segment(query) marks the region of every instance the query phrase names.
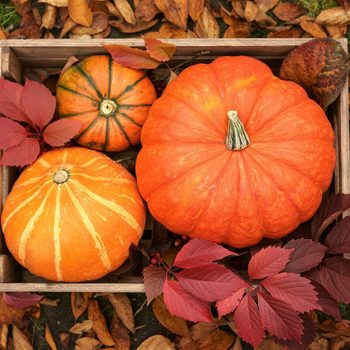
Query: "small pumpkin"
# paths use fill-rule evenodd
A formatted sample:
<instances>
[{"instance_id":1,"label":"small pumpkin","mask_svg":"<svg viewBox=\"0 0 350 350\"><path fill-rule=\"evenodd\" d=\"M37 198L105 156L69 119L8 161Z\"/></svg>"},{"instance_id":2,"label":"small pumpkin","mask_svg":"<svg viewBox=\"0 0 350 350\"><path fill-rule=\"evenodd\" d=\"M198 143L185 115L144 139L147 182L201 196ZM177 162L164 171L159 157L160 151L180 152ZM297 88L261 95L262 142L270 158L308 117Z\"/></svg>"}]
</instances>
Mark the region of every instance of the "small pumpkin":
<instances>
[{"instance_id":1,"label":"small pumpkin","mask_svg":"<svg viewBox=\"0 0 350 350\"><path fill-rule=\"evenodd\" d=\"M135 179L120 165L101 153L84 148L75 147L53 150L45 153L34 163L23 171L5 202L1 218L1 222L7 246L17 261L34 274L55 281L76 282L97 279L118 268L129 256L129 248L132 243L137 244L143 232L145 220L145 209L137 188Z\"/></svg>"},{"instance_id":2,"label":"small pumpkin","mask_svg":"<svg viewBox=\"0 0 350 350\"><path fill-rule=\"evenodd\" d=\"M56 95L57 99L57 110L60 118L68 118L81 121L84 125L76 138L78 144L98 150L109 151L120 151L139 143L141 128L148 115L150 107L156 98L156 91L150 80L143 71L125 67L112 60L109 56L104 55L87 57L77 64L70 67L63 73L58 82Z\"/></svg>"},{"instance_id":3,"label":"small pumpkin","mask_svg":"<svg viewBox=\"0 0 350 350\"><path fill-rule=\"evenodd\" d=\"M260 61L249 57L221 57L208 64L198 64L185 69L165 90L163 94L153 105L141 135L142 149L137 158L136 167L137 180L140 191L154 217L173 232L229 244L234 247L244 247L256 244L264 237L275 239L283 237L312 216L321 202L322 194L330 185L335 164L334 133L324 112L317 103L309 99L304 89L292 82L280 80L273 75L269 67Z\"/></svg>"}]
</instances>

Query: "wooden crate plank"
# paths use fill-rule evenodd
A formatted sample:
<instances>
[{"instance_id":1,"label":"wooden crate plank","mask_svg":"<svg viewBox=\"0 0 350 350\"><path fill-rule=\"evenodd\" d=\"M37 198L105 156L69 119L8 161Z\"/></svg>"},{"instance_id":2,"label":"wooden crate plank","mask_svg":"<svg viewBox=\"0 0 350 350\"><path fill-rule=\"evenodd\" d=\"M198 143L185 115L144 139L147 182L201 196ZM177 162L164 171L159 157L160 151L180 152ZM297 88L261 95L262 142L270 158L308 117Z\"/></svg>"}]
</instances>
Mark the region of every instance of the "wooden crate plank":
<instances>
[{"instance_id":1,"label":"wooden crate plank","mask_svg":"<svg viewBox=\"0 0 350 350\"><path fill-rule=\"evenodd\" d=\"M1 74L7 79L21 83L22 81L22 65L21 63L12 49L8 47L4 47L3 49L2 47L1 58Z\"/></svg>"}]
</instances>

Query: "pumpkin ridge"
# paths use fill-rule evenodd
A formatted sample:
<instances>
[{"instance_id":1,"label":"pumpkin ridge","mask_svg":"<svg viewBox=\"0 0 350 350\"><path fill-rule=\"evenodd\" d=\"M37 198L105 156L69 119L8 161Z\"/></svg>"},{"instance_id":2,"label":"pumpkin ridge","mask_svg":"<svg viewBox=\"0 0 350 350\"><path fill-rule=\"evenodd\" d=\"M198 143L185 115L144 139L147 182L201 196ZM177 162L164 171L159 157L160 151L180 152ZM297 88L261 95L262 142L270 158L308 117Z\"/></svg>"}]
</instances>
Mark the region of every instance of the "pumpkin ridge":
<instances>
[{"instance_id":1,"label":"pumpkin ridge","mask_svg":"<svg viewBox=\"0 0 350 350\"><path fill-rule=\"evenodd\" d=\"M94 127L98 121L99 117L100 119L101 117L99 113L97 115L89 124L81 133L76 136L77 141L80 137L81 137L88 131Z\"/></svg>"},{"instance_id":2,"label":"pumpkin ridge","mask_svg":"<svg viewBox=\"0 0 350 350\"><path fill-rule=\"evenodd\" d=\"M116 114L121 116L122 117L123 117L135 125L141 128L142 128L142 125L138 123L132 118L126 114L122 112L119 110L117 110Z\"/></svg>"},{"instance_id":3,"label":"pumpkin ridge","mask_svg":"<svg viewBox=\"0 0 350 350\"><path fill-rule=\"evenodd\" d=\"M124 95L131 91L132 91L132 89L144 79L148 76L145 74L142 76L133 83L128 85L118 96L113 98L115 100L120 102L120 98Z\"/></svg>"},{"instance_id":4,"label":"pumpkin ridge","mask_svg":"<svg viewBox=\"0 0 350 350\"><path fill-rule=\"evenodd\" d=\"M61 268L61 244L60 239L61 229L60 224L61 210L61 206L60 202L61 196L62 186L58 186L57 188L55 205L54 218L53 232L54 240L54 260L55 270L58 282L63 280Z\"/></svg>"},{"instance_id":5,"label":"pumpkin ridge","mask_svg":"<svg viewBox=\"0 0 350 350\"><path fill-rule=\"evenodd\" d=\"M93 224L78 199L70 188L70 186L64 186L67 190L68 196L78 213L81 219L89 234L95 243L95 247L99 254L100 259L106 271L110 271L112 267L111 262L109 257L105 246L99 234L96 230Z\"/></svg>"},{"instance_id":6,"label":"pumpkin ridge","mask_svg":"<svg viewBox=\"0 0 350 350\"><path fill-rule=\"evenodd\" d=\"M18 247L18 255L19 259L24 266L25 263L26 253L26 249L28 241L35 227L35 225L37 221L42 214L45 207L47 201L51 193L55 186L51 184L51 188L48 189L46 194L40 205L32 217L30 218L21 234Z\"/></svg>"},{"instance_id":7,"label":"pumpkin ridge","mask_svg":"<svg viewBox=\"0 0 350 350\"><path fill-rule=\"evenodd\" d=\"M92 77L86 72L82 69L80 65L73 66L78 72L86 81L96 93L100 99L104 99L104 97L99 89L96 85Z\"/></svg>"},{"instance_id":8,"label":"pumpkin ridge","mask_svg":"<svg viewBox=\"0 0 350 350\"><path fill-rule=\"evenodd\" d=\"M73 94L78 95L82 97L86 98L95 102L95 103L99 103L100 102L96 99L88 95L86 95L77 91L72 89L65 86L60 83L60 84L57 85L57 88L60 88Z\"/></svg>"},{"instance_id":9,"label":"pumpkin ridge","mask_svg":"<svg viewBox=\"0 0 350 350\"><path fill-rule=\"evenodd\" d=\"M124 108L126 109L138 107L150 107L153 105L151 104L118 104L118 108L120 109L121 108L123 109Z\"/></svg>"},{"instance_id":10,"label":"pumpkin ridge","mask_svg":"<svg viewBox=\"0 0 350 350\"><path fill-rule=\"evenodd\" d=\"M104 152L105 151L106 151L108 144L109 140L110 128L110 119L108 116L106 119L105 137L105 142L102 148Z\"/></svg>"},{"instance_id":11,"label":"pumpkin ridge","mask_svg":"<svg viewBox=\"0 0 350 350\"><path fill-rule=\"evenodd\" d=\"M111 116L112 120L114 120L115 123L118 127L130 145L132 145L132 144L131 140L129 136L120 122L115 116Z\"/></svg>"},{"instance_id":12,"label":"pumpkin ridge","mask_svg":"<svg viewBox=\"0 0 350 350\"><path fill-rule=\"evenodd\" d=\"M96 111L96 107L95 109L87 111L81 112L72 113L60 114L60 118L67 118L79 116L89 113L97 112Z\"/></svg>"}]
</instances>

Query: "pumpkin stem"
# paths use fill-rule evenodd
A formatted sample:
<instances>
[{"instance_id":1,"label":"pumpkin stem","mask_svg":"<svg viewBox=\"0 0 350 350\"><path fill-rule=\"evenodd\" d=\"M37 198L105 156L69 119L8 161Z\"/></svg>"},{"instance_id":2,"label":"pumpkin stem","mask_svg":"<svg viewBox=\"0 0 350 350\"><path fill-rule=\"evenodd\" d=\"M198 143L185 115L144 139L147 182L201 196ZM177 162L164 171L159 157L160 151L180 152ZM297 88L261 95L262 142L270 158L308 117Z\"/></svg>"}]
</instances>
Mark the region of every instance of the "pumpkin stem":
<instances>
[{"instance_id":1,"label":"pumpkin stem","mask_svg":"<svg viewBox=\"0 0 350 350\"><path fill-rule=\"evenodd\" d=\"M114 114L117 108L117 104L112 100L106 99L102 101L100 105L100 114L106 117L110 116L110 115Z\"/></svg>"},{"instance_id":2,"label":"pumpkin stem","mask_svg":"<svg viewBox=\"0 0 350 350\"><path fill-rule=\"evenodd\" d=\"M228 130L226 138L226 147L230 150L242 150L249 146L250 142L249 138L247 134L243 125L238 116L238 111L230 111L227 113L228 119Z\"/></svg>"},{"instance_id":3,"label":"pumpkin stem","mask_svg":"<svg viewBox=\"0 0 350 350\"><path fill-rule=\"evenodd\" d=\"M54 173L53 178L54 183L58 184L62 184L66 182L69 178L69 171L65 169L59 169Z\"/></svg>"}]
</instances>

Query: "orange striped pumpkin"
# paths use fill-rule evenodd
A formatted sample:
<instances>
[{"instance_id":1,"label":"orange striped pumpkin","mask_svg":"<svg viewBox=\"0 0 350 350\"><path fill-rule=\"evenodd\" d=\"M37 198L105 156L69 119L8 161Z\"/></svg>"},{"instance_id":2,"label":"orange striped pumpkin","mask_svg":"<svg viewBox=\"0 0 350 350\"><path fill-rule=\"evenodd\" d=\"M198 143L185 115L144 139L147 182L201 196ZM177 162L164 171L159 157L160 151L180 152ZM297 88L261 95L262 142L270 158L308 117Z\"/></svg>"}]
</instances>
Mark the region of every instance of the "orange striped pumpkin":
<instances>
[{"instance_id":1,"label":"orange striped pumpkin","mask_svg":"<svg viewBox=\"0 0 350 350\"><path fill-rule=\"evenodd\" d=\"M72 66L65 71L59 80L56 93L58 114L60 118L69 118L83 122L83 126L80 133L76 138L77 143L86 147L104 151L120 151L139 143L141 128L148 115L150 107L156 98L156 92L154 87L143 71L125 67L112 60L109 56L103 55L99 56L91 56Z\"/></svg>"},{"instance_id":2,"label":"orange striped pumpkin","mask_svg":"<svg viewBox=\"0 0 350 350\"><path fill-rule=\"evenodd\" d=\"M1 222L7 245L16 260L32 273L50 280L74 282L97 279L116 269L127 259L131 243L137 244L143 232L145 220L145 209L134 179L123 167L101 153L83 148L76 147L53 150L44 154L33 164L25 169L16 182L4 205Z\"/></svg>"}]
</instances>

